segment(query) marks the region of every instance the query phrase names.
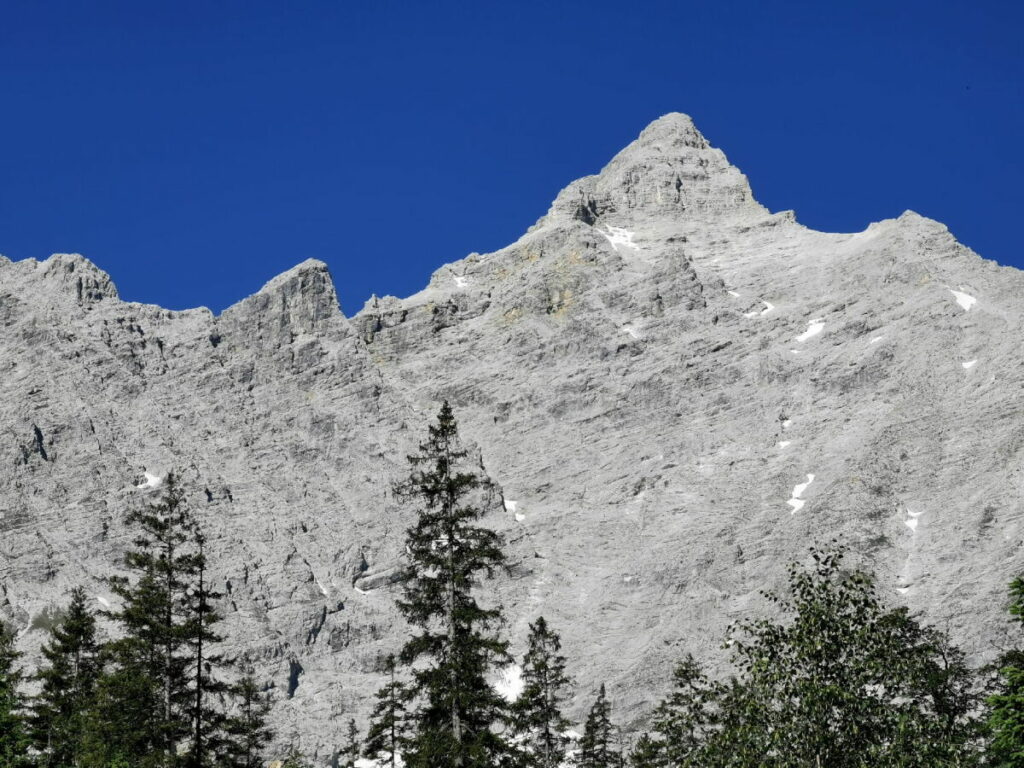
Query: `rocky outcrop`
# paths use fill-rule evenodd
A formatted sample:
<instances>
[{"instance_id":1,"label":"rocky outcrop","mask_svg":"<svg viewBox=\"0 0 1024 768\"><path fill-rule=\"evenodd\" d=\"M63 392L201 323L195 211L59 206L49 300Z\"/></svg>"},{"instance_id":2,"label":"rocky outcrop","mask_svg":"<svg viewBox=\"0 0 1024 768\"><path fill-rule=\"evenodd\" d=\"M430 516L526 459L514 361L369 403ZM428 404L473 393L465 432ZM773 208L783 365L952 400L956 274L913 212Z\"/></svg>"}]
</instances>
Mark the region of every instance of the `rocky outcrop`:
<instances>
[{"instance_id":1,"label":"rocky outcrop","mask_svg":"<svg viewBox=\"0 0 1024 768\"><path fill-rule=\"evenodd\" d=\"M362 717L379 680L377 657L397 647L405 630L393 607L405 532L415 512L394 500L390 489L443 398L451 399L463 431L503 493L504 507L489 518L505 539L512 566L486 586L506 607L516 651L539 613L561 632L584 703L594 685L606 681L623 720L642 718L676 658L688 650L721 664L723 632L731 621L766 609L759 590L782 584L784 563L815 541L843 540L879 575L885 594L951 631L979 662L990 657L1004 619L999 608L1007 579L1020 568L1023 430L1022 273L980 259L939 224L909 212L854 234L819 233L801 226L791 212L771 214L754 200L745 177L680 114L655 121L598 174L570 184L532 229L508 248L444 265L415 296L374 298L352 319L341 315L326 266L306 261L217 317L203 309L178 312L120 301L108 277L79 256L0 264L0 401L5 439L0 454L0 614L22 629L21 644L31 652L42 638L31 620L65 599L69 585L84 583L100 604L113 599L104 584L131 535L122 519L170 468L182 471L192 505L206 528L224 602L230 656L249 659L276 691L275 720L283 736L299 733L307 747L330 753L342 714Z\"/></svg>"}]
</instances>

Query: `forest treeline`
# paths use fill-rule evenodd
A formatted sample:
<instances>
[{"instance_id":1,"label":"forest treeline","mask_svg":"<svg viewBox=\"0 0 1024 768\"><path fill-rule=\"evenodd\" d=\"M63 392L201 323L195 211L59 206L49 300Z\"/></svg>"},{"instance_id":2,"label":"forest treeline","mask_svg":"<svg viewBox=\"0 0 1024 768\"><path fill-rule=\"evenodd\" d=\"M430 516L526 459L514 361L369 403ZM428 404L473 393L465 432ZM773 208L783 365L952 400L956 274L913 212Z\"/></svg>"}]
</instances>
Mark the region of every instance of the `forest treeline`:
<instances>
[{"instance_id":1,"label":"forest treeline","mask_svg":"<svg viewBox=\"0 0 1024 768\"><path fill-rule=\"evenodd\" d=\"M337 722L338 747L331 764L427 768L929 768L945 766L1024 768L1024 647L1005 651L993 668L974 670L945 633L882 601L871 576L846 565L842 546L811 549L807 563L789 565L787 591L765 595L775 609L770 617L738 622L724 639L735 671L728 679L715 679L690 655L677 663L668 692L650 716L647 731L626 736L615 724L611 703L602 684L578 734L564 712L574 690L558 633L541 616L532 621L521 666L522 690L510 703L490 683L512 661L500 608L482 605L475 597L480 580L506 565L499 535L480 524L490 483L459 442L455 417L446 402L411 462L409 478L394 489L416 512L416 523L407 530L407 567L396 604L411 630L399 653L381 659L382 680L365 733L350 719ZM76 588L49 631L38 670L21 670L11 627L0 628L0 768L256 768L273 759L284 768L310 765L296 750L270 756L269 689L218 655L219 594L209 584L204 533L191 515L177 478L169 474L158 500L127 517L138 533L124 559L125 574L108 580L118 605L94 614L82 588ZM1024 627L1024 578L1010 583L1009 617L1018 632ZM101 637L99 623L111 625L110 637Z\"/></svg>"}]
</instances>

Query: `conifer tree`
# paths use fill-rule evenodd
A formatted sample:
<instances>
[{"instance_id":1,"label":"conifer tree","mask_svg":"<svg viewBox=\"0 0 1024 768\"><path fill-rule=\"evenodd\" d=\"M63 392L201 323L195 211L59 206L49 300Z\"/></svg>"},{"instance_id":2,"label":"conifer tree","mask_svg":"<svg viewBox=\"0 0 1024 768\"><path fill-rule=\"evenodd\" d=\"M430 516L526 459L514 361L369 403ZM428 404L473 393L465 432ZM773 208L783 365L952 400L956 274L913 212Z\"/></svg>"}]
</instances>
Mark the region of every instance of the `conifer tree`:
<instances>
[{"instance_id":1,"label":"conifer tree","mask_svg":"<svg viewBox=\"0 0 1024 768\"><path fill-rule=\"evenodd\" d=\"M258 687L250 671L230 689L238 710L225 722L226 744L226 754L223 760L226 768L262 768L264 764L263 754L274 735L266 722L270 706L268 698Z\"/></svg>"},{"instance_id":2,"label":"conifer tree","mask_svg":"<svg viewBox=\"0 0 1024 768\"><path fill-rule=\"evenodd\" d=\"M613 727L610 720L610 704L607 700L605 685L602 683L597 697L587 717L577 760L578 768L616 768L620 765L622 757L613 747Z\"/></svg>"},{"instance_id":3,"label":"conifer tree","mask_svg":"<svg viewBox=\"0 0 1024 768\"><path fill-rule=\"evenodd\" d=\"M560 654L561 644L558 634L550 630L544 618L540 617L529 627L528 648L523 658L522 669L523 690L512 707L513 731L521 739L524 750L523 763L530 768L558 768L564 761L569 741L565 733L571 724L561 712L562 703L569 697L570 678L565 672L566 658Z\"/></svg>"},{"instance_id":4,"label":"conifer tree","mask_svg":"<svg viewBox=\"0 0 1024 768\"><path fill-rule=\"evenodd\" d=\"M97 719L95 746L104 754L145 766L182 766L204 768L228 747L223 741L224 718L214 698L224 694L225 688L212 674L219 660L209 650L219 639L212 627L219 619L212 602L220 596L209 588L206 574L205 541L189 513L184 494L174 474L167 475L161 500L126 516L141 530L124 560L134 577L112 577L111 588L121 601L121 608L109 615L120 624L123 636L109 646L109 664L99 687Z\"/></svg>"},{"instance_id":5,"label":"conifer tree","mask_svg":"<svg viewBox=\"0 0 1024 768\"><path fill-rule=\"evenodd\" d=\"M364 748L364 756L381 764L396 768L406 741L407 716L405 703L408 698L408 690L396 679L396 663L394 655L388 655L384 661L384 670L388 677L388 682L376 693L376 703L372 714Z\"/></svg>"},{"instance_id":6,"label":"conifer tree","mask_svg":"<svg viewBox=\"0 0 1024 768\"><path fill-rule=\"evenodd\" d=\"M654 749L661 752L661 760L668 766L683 765L693 759L707 739L718 727L716 704L724 694L723 685L709 680L693 657L688 655L673 671L673 687L666 699L659 704L654 715L654 728L661 738L653 743Z\"/></svg>"},{"instance_id":7,"label":"conifer tree","mask_svg":"<svg viewBox=\"0 0 1024 768\"><path fill-rule=\"evenodd\" d=\"M1004 654L1000 660L996 692L987 699L988 710L987 723L990 734L989 759L992 765L1001 768L1024 768L1024 651L1016 648ZM1010 584L1010 601L1009 612L1015 622L1024 626L1024 577L1017 577Z\"/></svg>"},{"instance_id":8,"label":"conifer tree","mask_svg":"<svg viewBox=\"0 0 1024 768\"><path fill-rule=\"evenodd\" d=\"M38 765L44 768L79 765L83 757L83 747L89 709L93 705L100 668L100 648L97 637L95 616L88 610L84 588L76 587L72 592L69 606L60 620L50 631L50 640L41 648L45 663L36 676L42 687L32 706L31 731L33 745L40 754Z\"/></svg>"},{"instance_id":9,"label":"conifer tree","mask_svg":"<svg viewBox=\"0 0 1024 768\"><path fill-rule=\"evenodd\" d=\"M407 532L408 565L403 596L398 602L399 610L418 631L404 646L400 659L412 666L415 728L404 759L411 768L425 768L443 765L453 768L493 768L511 752L508 744L493 726L506 721L507 705L486 681L491 671L510 662L506 643L495 631L502 617L499 609L482 607L473 595L473 580L505 563L496 532L475 524L484 512L477 500L490 489L489 480L476 468L468 466L467 453L460 444L455 417L446 401L418 454L408 457L413 469L407 482L395 488L397 496L418 504L418 520Z\"/></svg>"},{"instance_id":10,"label":"conifer tree","mask_svg":"<svg viewBox=\"0 0 1024 768\"><path fill-rule=\"evenodd\" d=\"M191 727L188 768L205 768L215 754L224 752L228 747L225 737L226 716L215 697L222 698L228 691L228 685L214 677L213 670L221 665L221 658L212 653L212 646L223 639L212 627L222 619L212 604L223 596L210 588L207 576L207 563L205 553L205 536L195 527L191 536L196 550L188 564L193 583L186 589L183 604L184 623L181 628L191 652L189 720Z\"/></svg>"},{"instance_id":11,"label":"conifer tree","mask_svg":"<svg viewBox=\"0 0 1024 768\"><path fill-rule=\"evenodd\" d=\"M358 730L356 726L355 720L350 718L347 723L346 732L346 741L341 751L337 757L337 763L339 768L355 768L356 762L360 757L361 749Z\"/></svg>"},{"instance_id":12,"label":"conifer tree","mask_svg":"<svg viewBox=\"0 0 1024 768\"><path fill-rule=\"evenodd\" d=\"M22 672L16 665L20 655L15 648L13 632L0 621L0 768L21 768L28 765L27 752L29 742L24 715L25 704L20 688L23 678Z\"/></svg>"},{"instance_id":13,"label":"conifer tree","mask_svg":"<svg viewBox=\"0 0 1024 768\"><path fill-rule=\"evenodd\" d=\"M663 745L650 737L649 733L645 732L639 738L630 753L630 768L662 768L665 764Z\"/></svg>"}]
</instances>

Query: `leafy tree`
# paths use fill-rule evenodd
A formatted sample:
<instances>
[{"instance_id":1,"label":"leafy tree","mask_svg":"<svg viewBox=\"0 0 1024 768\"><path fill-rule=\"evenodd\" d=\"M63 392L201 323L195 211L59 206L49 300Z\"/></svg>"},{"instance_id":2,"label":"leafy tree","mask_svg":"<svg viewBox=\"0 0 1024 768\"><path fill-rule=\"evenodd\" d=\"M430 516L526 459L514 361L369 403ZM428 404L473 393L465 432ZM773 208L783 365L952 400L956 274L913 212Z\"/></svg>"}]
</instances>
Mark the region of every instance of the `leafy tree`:
<instances>
[{"instance_id":1,"label":"leafy tree","mask_svg":"<svg viewBox=\"0 0 1024 768\"><path fill-rule=\"evenodd\" d=\"M728 685L710 684L689 659L677 671L675 692L660 708L656 724L669 764L707 768L793 768L824 765L830 768L966 766L974 761L977 727L971 713L977 708L972 675L959 652L941 632L917 624L904 609L885 609L868 574L843 568L843 549L826 552L812 549L813 565L808 569L794 563L789 568L789 596L767 595L788 620L765 619L739 623L732 635L733 659L741 674Z\"/></svg>"},{"instance_id":2,"label":"leafy tree","mask_svg":"<svg viewBox=\"0 0 1024 768\"><path fill-rule=\"evenodd\" d=\"M28 765L27 752L29 742L24 715L25 703L19 689L24 676L16 664L20 655L15 648L13 632L0 621L0 768L20 768Z\"/></svg>"},{"instance_id":3,"label":"leafy tree","mask_svg":"<svg viewBox=\"0 0 1024 768\"><path fill-rule=\"evenodd\" d=\"M71 593L70 604L60 620L50 631L51 638L41 649L46 662L36 675L41 684L41 691L33 703L31 719L31 734L34 747L39 752L38 765L42 767L80 765L82 758L89 711L93 704L101 664L95 617L88 609L85 591L77 586Z\"/></svg>"},{"instance_id":4,"label":"leafy tree","mask_svg":"<svg viewBox=\"0 0 1024 768\"><path fill-rule=\"evenodd\" d=\"M1024 768L1024 653L1019 649L1013 649L1003 655L1000 660L995 693L987 699L987 725L991 735L988 749L990 764L1001 768ZM1010 584L1010 605L1008 610L1015 623L1024 625L1024 577L1016 577Z\"/></svg>"},{"instance_id":5,"label":"leafy tree","mask_svg":"<svg viewBox=\"0 0 1024 768\"><path fill-rule=\"evenodd\" d=\"M388 655L384 661L384 670L388 676L388 682L376 693L376 703L373 711L364 747L364 756L379 763L396 768L406 740L406 704L409 694L405 686L396 679L396 664L394 655Z\"/></svg>"},{"instance_id":6,"label":"leafy tree","mask_svg":"<svg viewBox=\"0 0 1024 768\"><path fill-rule=\"evenodd\" d=\"M223 762L227 768L262 768L264 764L264 753L274 734L267 724L267 717L270 707L269 698L259 689L250 671L229 690L236 702L237 711L225 721L226 747Z\"/></svg>"},{"instance_id":7,"label":"leafy tree","mask_svg":"<svg viewBox=\"0 0 1024 768\"><path fill-rule=\"evenodd\" d=\"M602 684L596 699L588 715L581 740L577 762L578 768L616 768L622 763L622 755L614 748L613 727L610 720L611 707L606 697L605 685Z\"/></svg>"},{"instance_id":8,"label":"leafy tree","mask_svg":"<svg viewBox=\"0 0 1024 768\"><path fill-rule=\"evenodd\" d=\"M558 634L550 630L544 618L540 617L529 628L528 648L523 660L522 668L523 690L512 707L512 720L514 733L523 740L524 750L523 763L530 768L558 768L564 761L569 742L565 733L571 724L561 712L562 703L569 697L570 678L565 672L566 658L560 654L561 644Z\"/></svg>"},{"instance_id":9,"label":"leafy tree","mask_svg":"<svg viewBox=\"0 0 1024 768\"><path fill-rule=\"evenodd\" d=\"M408 457L412 468L409 480L395 488L398 497L418 504L418 520L407 532L408 565L403 596L397 604L407 621L419 630L403 647L400 659L412 668L415 730L404 758L412 768L445 765L454 768L489 768L507 757L511 748L493 726L505 722L507 706L486 680L493 669L510 661L506 643L495 631L502 617L499 608L482 608L473 595L473 580L505 563L496 532L475 524L484 512L479 499L490 491L490 481L467 462L467 453L460 444L455 417L446 401L418 454Z\"/></svg>"},{"instance_id":10,"label":"leafy tree","mask_svg":"<svg viewBox=\"0 0 1024 768\"><path fill-rule=\"evenodd\" d=\"M347 723L346 732L346 741L341 751L338 755L338 764L339 768L355 768L356 762L360 757L361 753L361 747L359 737L359 733L354 719L349 719Z\"/></svg>"}]
</instances>

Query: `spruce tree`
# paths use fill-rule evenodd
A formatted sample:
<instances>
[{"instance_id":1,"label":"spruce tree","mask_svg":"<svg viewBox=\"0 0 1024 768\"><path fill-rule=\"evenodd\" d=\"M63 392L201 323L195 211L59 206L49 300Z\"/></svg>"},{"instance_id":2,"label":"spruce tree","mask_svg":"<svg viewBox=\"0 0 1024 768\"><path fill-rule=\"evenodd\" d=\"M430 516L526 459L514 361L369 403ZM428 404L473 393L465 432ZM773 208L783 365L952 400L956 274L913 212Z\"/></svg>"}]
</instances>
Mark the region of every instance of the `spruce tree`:
<instances>
[{"instance_id":1,"label":"spruce tree","mask_svg":"<svg viewBox=\"0 0 1024 768\"><path fill-rule=\"evenodd\" d=\"M558 634L550 630L544 618L540 617L529 627L528 648L523 658L522 669L523 690L512 707L513 729L524 750L523 764L531 768L558 768L564 761L569 741L565 733L571 724L561 712L561 706L569 696L570 679L565 672L566 658L560 654L561 644Z\"/></svg>"},{"instance_id":2,"label":"spruce tree","mask_svg":"<svg viewBox=\"0 0 1024 768\"><path fill-rule=\"evenodd\" d=\"M356 726L355 720L350 718L347 723L346 732L346 741L341 751L337 756L337 762L338 768L356 768L356 761L360 758L361 748L358 730Z\"/></svg>"},{"instance_id":3,"label":"spruce tree","mask_svg":"<svg viewBox=\"0 0 1024 768\"><path fill-rule=\"evenodd\" d=\"M17 661L20 656L15 647L14 633L0 621L0 768L21 768L28 765L27 752L29 741L25 720L25 703L20 688L24 675L17 666Z\"/></svg>"},{"instance_id":4,"label":"spruce tree","mask_svg":"<svg viewBox=\"0 0 1024 768\"><path fill-rule=\"evenodd\" d=\"M60 620L50 630L50 640L41 648L45 663L35 676L41 684L41 691L33 703L31 719L31 734L34 747L39 752L38 765L44 768L79 765L83 758L88 714L94 700L100 669L100 646L98 642L95 616L88 610L85 590L77 586L71 593L70 604Z\"/></svg>"},{"instance_id":5,"label":"spruce tree","mask_svg":"<svg viewBox=\"0 0 1024 768\"><path fill-rule=\"evenodd\" d=\"M606 697L605 685L601 684L597 697L587 717L577 759L578 768L617 768L622 760L622 755L614 749L613 727L610 718L611 707Z\"/></svg>"},{"instance_id":6,"label":"spruce tree","mask_svg":"<svg viewBox=\"0 0 1024 768\"><path fill-rule=\"evenodd\" d=\"M267 717L270 707L268 697L259 689L250 671L230 689L236 704L236 711L225 722L226 746L226 754L222 760L226 768L261 768L265 764L264 753L274 735L267 723Z\"/></svg>"},{"instance_id":7,"label":"spruce tree","mask_svg":"<svg viewBox=\"0 0 1024 768\"><path fill-rule=\"evenodd\" d=\"M995 693L988 698L987 724L990 733L989 758L991 765L1001 768L1024 768L1024 651L1017 648L1003 654L1000 660ZM1024 577L1017 577L1010 584L1010 605L1008 610L1015 623L1024 626Z\"/></svg>"},{"instance_id":8,"label":"spruce tree","mask_svg":"<svg viewBox=\"0 0 1024 768\"><path fill-rule=\"evenodd\" d=\"M388 682L376 693L376 703L372 713L364 747L364 756L381 764L397 768L407 739L406 732L407 724L406 701L409 695L407 689L396 679L396 663L394 655L389 655L384 661L384 670L388 677Z\"/></svg>"},{"instance_id":9,"label":"spruce tree","mask_svg":"<svg viewBox=\"0 0 1024 768\"><path fill-rule=\"evenodd\" d=\"M629 762L630 768L661 768L666 765L663 746L660 742L653 739L646 731L639 738L630 752Z\"/></svg>"},{"instance_id":10,"label":"spruce tree","mask_svg":"<svg viewBox=\"0 0 1024 768\"><path fill-rule=\"evenodd\" d=\"M225 734L226 717L218 703L228 691L228 686L212 674L222 663L221 657L212 653L212 646L223 640L212 627L222 619L212 604L223 596L209 587L205 551L205 536L196 527L191 534L195 550L188 564L193 583L186 589L183 604L184 620L182 630L190 650L191 666L188 685L190 693L188 710L191 730L188 768L205 768L214 757L228 749Z\"/></svg>"},{"instance_id":11,"label":"spruce tree","mask_svg":"<svg viewBox=\"0 0 1024 768\"><path fill-rule=\"evenodd\" d=\"M673 766L686 764L696 756L708 737L718 726L716 704L724 693L722 685L709 680L693 657L688 655L675 669L673 675L673 689L657 708L654 715L654 729L661 738L654 743L654 749L661 752L661 759L665 765Z\"/></svg>"},{"instance_id":12,"label":"spruce tree","mask_svg":"<svg viewBox=\"0 0 1024 768\"><path fill-rule=\"evenodd\" d=\"M475 524L484 512L478 500L490 490L490 482L478 469L470 466L458 437L456 419L446 401L418 454L408 458L413 468L408 481L395 488L397 496L418 505L418 520L407 532L408 568L399 610L418 631L404 646L400 659L411 668L415 727L404 760L412 768L431 768L442 765L454 768L491 768L507 757L511 748L494 727L506 721L506 703L486 681L491 671L510 662L506 643L495 631L502 617L499 609L482 607L473 595L473 580L505 563L496 532Z\"/></svg>"},{"instance_id":13,"label":"spruce tree","mask_svg":"<svg viewBox=\"0 0 1024 768\"><path fill-rule=\"evenodd\" d=\"M121 607L109 615L121 626L123 636L109 645L109 663L99 687L97 730L107 734L94 740L99 751L145 766L183 766L201 768L211 764L228 747L223 741L224 718L217 705L226 688L213 675L219 661L209 647L220 640L212 628L219 619L212 602L220 596L208 587L204 547L205 541L192 518L176 476L168 474L161 499L126 516L141 531L125 556L125 564L135 577L112 577L111 588L120 599Z\"/></svg>"}]
</instances>

